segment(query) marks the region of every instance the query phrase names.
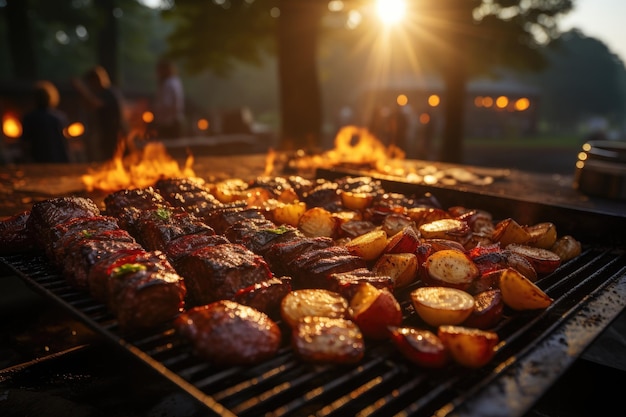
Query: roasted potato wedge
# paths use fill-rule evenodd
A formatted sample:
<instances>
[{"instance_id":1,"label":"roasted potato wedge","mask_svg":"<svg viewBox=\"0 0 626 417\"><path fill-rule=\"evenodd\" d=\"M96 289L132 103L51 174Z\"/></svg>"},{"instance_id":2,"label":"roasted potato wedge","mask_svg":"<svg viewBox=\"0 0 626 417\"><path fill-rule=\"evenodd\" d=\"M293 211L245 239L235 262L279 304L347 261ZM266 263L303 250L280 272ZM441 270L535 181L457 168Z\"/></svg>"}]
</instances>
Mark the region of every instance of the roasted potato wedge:
<instances>
[{"instance_id":1,"label":"roasted potato wedge","mask_svg":"<svg viewBox=\"0 0 626 417\"><path fill-rule=\"evenodd\" d=\"M535 284L517 271L511 268L508 268L500 273L499 285L504 303L515 311L527 310L544 309L551 305L554 300Z\"/></svg>"},{"instance_id":2,"label":"roasted potato wedge","mask_svg":"<svg viewBox=\"0 0 626 417\"><path fill-rule=\"evenodd\" d=\"M423 224L419 228L420 236L425 239L445 239L457 241L466 241L470 231L469 225L465 222L457 219L443 219Z\"/></svg>"},{"instance_id":3,"label":"roasted potato wedge","mask_svg":"<svg viewBox=\"0 0 626 417\"><path fill-rule=\"evenodd\" d=\"M436 334L428 330L409 327L390 327L391 339L393 343L403 356L412 362L420 366L427 368L440 368L446 365L449 361L449 355L447 349Z\"/></svg>"},{"instance_id":4,"label":"roasted potato wedge","mask_svg":"<svg viewBox=\"0 0 626 417\"><path fill-rule=\"evenodd\" d=\"M473 311L470 315L462 324L466 327L471 327L481 329L488 329L493 327L502 319L504 307L504 304L500 289L491 289L474 295L475 302Z\"/></svg>"},{"instance_id":5,"label":"roasted potato wedge","mask_svg":"<svg viewBox=\"0 0 626 417\"><path fill-rule=\"evenodd\" d=\"M429 284L463 289L467 289L475 279L480 276L480 271L476 265L465 253L452 249L436 251L428 257L424 265L427 273L425 279Z\"/></svg>"},{"instance_id":6,"label":"roasted potato wedge","mask_svg":"<svg viewBox=\"0 0 626 417\"><path fill-rule=\"evenodd\" d=\"M472 312L474 308L475 301L473 296L466 292L458 289L446 287L421 287L412 291L410 295L411 300L416 312L424 322L432 326L437 326L447 324L459 324L466 320Z\"/></svg>"},{"instance_id":7,"label":"roasted potato wedge","mask_svg":"<svg viewBox=\"0 0 626 417\"><path fill-rule=\"evenodd\" d=\"M407 225L394 235L390 237L383 253L414 253L419 243L419 239L417 233L412 225Z\"/></svg>"},{"instance_id":8,"label":"roasted potato wedge","mask_svg":"<svg viewBox=\"0 0 626 417\"><path fill-rule=\"evenodd\" d=\"M492 235L492 240L499 243L503 248L512 243L516 243L523 244L527 242L532 238L529 232L512 218L507 218L497 223Z\"/></svg>"},{"instance_id":9,"label":"roasted potato wedge","mask_svg":"<svg viewBox=\"0 0 626 417\"><path fill-rule=\"evenodd\" d=\"M303 233L306 237L335 237L339 226L337 218L332 213L325 209L320 207L312 207L305 211L300 218L297 226Z\"/></svg>"},{"instance_id":10,"label":"roasted potato wedge","mask_svg":"<svg viewBox=\"0 0 626 417\"><path fill-rule=\"evenodd\" d=\"M540 248L521 244L511 244L505 247L509 251L522 257L529 261L529 262L539 276L546 275L557 269L561 263L561 258L555 253L547 249Z\"/></svg>"},{"instance_id":11,"label":"roasted potato wedge","mask_svg":"<svg viewBox=\"0 0 626 417\"><path fill-rule=\"evenodd\" d=\"M487 364L494 357L499 340L499 336L495 332L459 326L444 325L438 328L437 335L447 349L453 360L464 367L473 368L479 368Z\"/></svg>"},{"instance_id":12,"label":"roasted potato wedge","mask_svg":"<svg viewBox=\"0 0 626 417\"><path fill-rule=\"evenodd\" d=\"M417 231L415 223L408 217L406 215L399 213L391 213L384 218L380 227L387 232L388 236L392 236L396 234L408 226L411 226L417 235Z\"/></svg>"},{"instance_id":13,"label":"roasted potato wedge","mask_svg":"<svg viewBox=\"0 0 626 417\"><path fill-rule=\"evenodd\" d=\"M389 326L399 326L402 321L402 309L399 303L391 291L386 288L378 288L367 282L362 282L358 286L355 294L350 301L350 314L353 320L359 327L365 337L373 339L385 339L390 335Z\"/></svg>"},{"instance_id":14,"label":"roasted potato wedge","mask_svg":"<svg viewBox=\"0 0 626 417\"><path fill-rule=\"evenodd\" d=\"M281 203L277 205L271 209L271 217L274 222L278 224L284 224L296 227L299 225L301 218L307 209L306 203L297 201L290 203Z\"/></svg>"},{"instance_id":15,"label":"roasted potato wedge","mask_svg":"<svg viewBox=\"0 0 626 417\"><path fill-rule=\"evenodd\" d=\"M302 317L313 316L317 316L335 318L344 318L349 317L349 304L347 300L338 293L323 289L301 289L292 291L285 296L281 301L280 312L283 319L289 326L294 327Z\"/></svg>"},{"instance_id":16,"label":"roasted potato wedge","mask_svg":"<svg viewBox=\"0 0 626 417\"><path fill-rule=\"evenodd\" d=\"M340 193L342 204L346 209L353 210L362 210L370 206L374 198L374 193L369 193L349 191L342 190Z\"/></svg>"},{"instance_id":17,"label":"roasted potato wedge","mask_svg":"<svg viewBox=\"0 0 626 417\"><path fill-rule=\"evenodd\" d=\"M430 223L434 221L445 219L449 219L451 216L445 211L441 209L435 208L417 207L415 208L410 208L406 211L406 215L412 220L414 221L417 227L421 226L423 224Z\"/></svg>"},{"instance_id":18,"label":"roasted potato wedge","mask_svg":"<svg viewBox=\"0 0 626 417\"><path fill-rule=\"evenodd\" d=\"M542 222L530 226L526 226L525 229L530 235L530 239L525 243L532 246L545 249L549 249L553 246L557 239L557 232L555 224L551 222Z\"/></svg>"},{"instance_id":19,"label":"roasted potato wedge","mask_svg":"<svg viewBox=\"0 0 626 417\"><path fill-rule=\"evenodd\" d=\"M387 233L381 229L376 229L356 237L349 241L345 245L347 249L353 254L361 257L368 261L376 260L383 252L387 246L388 240Z\"/></svg>"},{"instance_id":20,"label":"roasted potato wedge","mask_svg":"<svg viewBox=\"0 0 626 417\"><path fill-rule=\"evenodd\" d=\"M394 284L394 288L401 288L407 286L416 280L418 268L417 256L412 253L394 253L392 254L384 254L380 256L372 268L373 272L379 275L383 275L390 276L393 280Z\"/></svg>"},{"instance_id":21,"label":"roasted potato wedge","mask_svg":"<svg viewBox=\"0 0 626 417\"><path fill-rule=\"evenodd\" d=\"M307 316L297 322L292 332L291 343L295 353L304 361L315 363L325 363L348 364L355 363L361 360L364 355L365 346L362 333L355 323L347 319L311 316Z\"/></svg>"},{"instance_id":22,"label":"roasted potato wedge","mask_svg":"<svg viewBox=\"0 0 626 417\"><path fill-rule=\"evenodd\" d=\"M553 252L557 254L560 258L562 262L572 259L582 253L582 247L581 243L568 234L557 239L556 243L549 249Z\"/></svg>"}]
</instances>

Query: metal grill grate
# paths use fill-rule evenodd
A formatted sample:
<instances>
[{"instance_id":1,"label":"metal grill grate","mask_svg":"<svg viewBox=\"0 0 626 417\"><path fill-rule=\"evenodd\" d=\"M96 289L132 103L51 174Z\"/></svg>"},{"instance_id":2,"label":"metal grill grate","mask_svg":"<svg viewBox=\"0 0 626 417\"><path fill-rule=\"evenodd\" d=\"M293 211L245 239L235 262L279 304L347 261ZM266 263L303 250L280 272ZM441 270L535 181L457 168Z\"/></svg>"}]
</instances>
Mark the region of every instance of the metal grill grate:
<instances>
[{"instance_id":1,"label":"metal grill grate","mask_svg":"<svg viewBox=\"0 0 626 417\"><path fill-rule=\"evenodd\" d=\"M536 283L556 301L545 311L508 314L496 330L503 342L492 362L480 370L468 370L454 365L438 370L424 370L403 360L389 342L368 342L365 358L356 366L314 365L300 362L286 345L273 359L252 367L219 368L197 359L186 342L177 336L170 325L149 333L130 337L122 334L116 322L103 305L95 302L87 295L71 288L57 270L41 255L23 254L2 257L2 262L36 290L60 304L115 345L151 367L202 403L211 414L249 416L295 416L308 415L331 416L359 415L365 416L414 415L523 415L626 306L626 254L624 249L611 247L590 247L581 256L564 264L554 273ZM409 315L404 319L410 324L414 316L407 294L413 289L408 287L397 295Z\"/></svg>"}]
</instances>

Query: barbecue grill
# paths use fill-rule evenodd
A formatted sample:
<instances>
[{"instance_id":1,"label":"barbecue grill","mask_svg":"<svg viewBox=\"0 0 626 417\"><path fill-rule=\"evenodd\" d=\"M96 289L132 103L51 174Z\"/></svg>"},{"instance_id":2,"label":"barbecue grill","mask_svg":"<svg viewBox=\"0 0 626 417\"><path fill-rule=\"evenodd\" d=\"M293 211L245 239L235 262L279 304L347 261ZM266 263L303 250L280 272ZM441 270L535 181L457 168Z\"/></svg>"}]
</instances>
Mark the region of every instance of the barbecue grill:
<instances>
[{"instance_id":1,"label":"barbecue grill","mask_svg":"<svg viewBox=\"0 0 626 417\"><path fill-rule=\"evenodd\" d=\"M2 256L0 262L7 271L21 278L30 288L86 326L103 341L104 352L114 352L129 361L129 366L138 366L156 374L171 391L183 394L201 415L276 416L326 415L331 416L360 415L521 416L528 412L539 399L567 370L626 307L626 255L623 237L614 231L626 230L626 217L610 212L594 211L508 198L500 195L441 187L429 187L380 176L384 188L388 191L419 195L429 191L446 207L458 205L488 209L496 218L511 217L528 224L544 221L555 221L560 234L571 234L584 243L583 253L536 283L556 301L547 310L509 314L496 329L502 341L494 360L480 370L470 370L454 365L438 370L424 370L401 358L390 343L368 341L365 358L356 365L311 365L298 360L287 346L274 358L256 366L222 368L199 360L192 352L191 347L168 326L140 334L124 334L106 307L71 287L42 254L21 254ZM52 356L52 360L68 363L93 348L88 342ZM363 173L337 169L320 169L316 175L328 179ZM408 295L412 286L398 294L410 324L413 314ZM19 367L2 374L0 380L7 381L25 372Z\"/></svg>"}]
</instances>

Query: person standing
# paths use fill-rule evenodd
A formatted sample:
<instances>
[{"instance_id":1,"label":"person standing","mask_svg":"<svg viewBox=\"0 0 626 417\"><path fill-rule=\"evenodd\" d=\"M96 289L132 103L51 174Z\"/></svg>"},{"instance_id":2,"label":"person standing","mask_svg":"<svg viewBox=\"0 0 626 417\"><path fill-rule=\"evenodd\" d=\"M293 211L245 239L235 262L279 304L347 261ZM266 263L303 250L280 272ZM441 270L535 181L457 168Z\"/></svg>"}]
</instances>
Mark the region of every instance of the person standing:
<instances>
[{"instance_id":1,"label":"person standing","mask_svg":"<svg viewBox=\"0 0 626 417\"><path fill-rule=\"evenodd\" d=\"M124 101L120 91L112 85L107 71L102 66L96 66L87 72L82 79L76 78L72 80L76 89L94 111L95 127L92 137L92 143L87 143L87 152L90 160L98 162L105 161L113 158L117 152L119 144L123 142L128 132L128 127L124 113Z\"/></svg>"},{"instance_id":2,"label":"person standing","mask_svg":"<svg viewBox=\"0 0 626 417\"><path fill-rule=\"evenodd\" d=\"M70 162L67 142L63 132L67 124L67 119L64 113L57 109L60 99L58 90L53 83L46 81L39 81L34 84L33 93L35 108L22 117L22 133L20 142L25 162L46 163L65 163Z\"/></svg>"},{"instance_id":3,"label":"person standing","mask_svg":"<svg viewBox=\"0 0 626 417\"><path fill-rule=\"evenodd\" d=\"M176 67L174 63L164 58L158 61L156 68L158 84L156 93L155 106L155 118L154 122L157 130L157 137L162 138L181 138L184 134L184 93L182 81L178 75Z\"/></svg>"}]
</instances>

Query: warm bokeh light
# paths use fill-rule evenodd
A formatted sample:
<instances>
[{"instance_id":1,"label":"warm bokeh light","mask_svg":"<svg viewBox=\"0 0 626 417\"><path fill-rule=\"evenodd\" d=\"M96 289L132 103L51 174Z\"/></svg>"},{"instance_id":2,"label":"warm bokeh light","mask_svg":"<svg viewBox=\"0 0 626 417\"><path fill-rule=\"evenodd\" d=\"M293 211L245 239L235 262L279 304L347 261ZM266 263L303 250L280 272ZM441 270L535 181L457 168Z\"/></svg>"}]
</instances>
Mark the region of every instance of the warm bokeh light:
<instances>
[{"instance_id":1,"label":"warm bokeh light","mask_svg":"<svg viewBox=\"0 0 626 417\"><path fill-rule=\"evenodd\" d=\"M209 122L207 119L203 118L202 118L197 121L197 125L198 129L202 131L206 131L209 127Z\"/></svg>"},{"instance_id":2,"label":"warm bokeh light","mask_svg":"<svg viewBox=\"0 0 626 417\"><path fill-rule=\"evenodd\" d=\"M527 110L530 106L530 101L528 98L522 97L524 98L519 98L515 103L515 110L519 111L523 111Z\"/></svg>"},{"instance_id":3,"label":"warm bokeh light","mask_svg":"<svg viewBox=\"0 0 626 417\"><path fill-rule=\"evenodd\" d=\"M18 118L10 114L8 114L3 117L2 124L2 129L3 133L6 137L14 139L20 137L22 133L22 127L21 123Z\"/></svg>"},{"instance_id":4,"label":"warm bokeh light","mask_svg":"<svg viewBox=\"0 0 626 417\"><path fill-rule=\"evenodd\" d=\"M150 123L154 121L154 115L153 113L149 111L145 111L142 115L142 120L146 123Z\"/></svg>"},{"instance_id":5,"label":"warm bokeh light","mask_svg":"<svg viewBox=\"0 0 626 417\"><path fill-rule=\"evenodd\" d=\"M483 97L482 102L482 106L486 108L489 108L493 106L494 102L493 98L488 96L487 97Z\"/></svg>"},{"instance_id":6,"label":"warm bokeh light","mask_svg":"<svg viewBox=\"0 0 626 417\"><path fill-rule=\"evenodd\" d=\"M424 125L429 123L431 119L430 115L427 113L421 113L419 116L419 122Z\"/></svg>"},{"instance_id":7,"label":"warm bokeh light","mask_svg":"<svg viewBox=\"0 0 626 417\"><path fill-rule=\"evenodd\" d=\"M406 106L408 103L408 98L406 95L402 94L399 94L396 99L396 103L400 106Z\"/></svg>"},{"instance_id":8,"label":"warm bokeh light","mask_svg":"<svg viewBox=\"0 0 626 417\"><path fill-rule=\"evenodd\" d=\"M428 97L428 102L429 106L434 107L435 107L439 106L440 102L440 98L438 95L434 94Z\"/></svg>"},{"instance_id":9,"label":"warm bokeh light","mask_svg":"<svg viewBox=\"0 0 626 417\"><path fill-rule=\"evenodd\" d=\"M496 99L496 107L503 109L507 107L509 102L509 100L508 98L504 96L501 96Z\"/></svg>"},{"instance_id":10,"label":"warm bokeh light","mask_svg":"<svg viewBox=\"0 0 626 417\"><path fill-rule=\"evenodd\" d=\"M65 131L66 133L66 137L70 137L75 138L80 136L84 134L85 128L83 124L79 122L74 122L67 127Z\"/></svg>"},{"instance_id":11,"label":"warm bokeh light","mask_svg":"<svg viewBox=\"0 0 626 417\"><path fill-rule=\"evenodd\" d=\"M482 107L483 103L483 97L480 96L476 96L474 100L474 105L477 107Z\"/></svg>"},{"instance_id":12,"label":"warm bokeh light","mask_svg":"<svg viewBox=\"0 0 626 417\"><path fill-rule=\"evenodd\" d=\"M587 152L591 150L591 145L589 143L585 143L584 145L583 143L582 149Z\"/></svg>"},{"instance_id":13,"label":"warm bokeh light","mask_svg":"<svg viewBox=\"0 0 626 417\"><path fill-rule=\"evenodd\" d=\"M393 24L397 23L403 19L405 15L406 11L406 4L405 0L377 0L376 5L377 14L383 23L388 24Z\"/></svg>"},{"instance_id":14,"label":"warm bokeh light","mask_svg":"<svg viewBox=\"0 0 626 417\"><path fill-rule=\"evenodd\" d=\"M587 153L585 152L580 152L578 155L578 160L583 161L587 159L588 157Z\"/></svg>"}]
</instances>

